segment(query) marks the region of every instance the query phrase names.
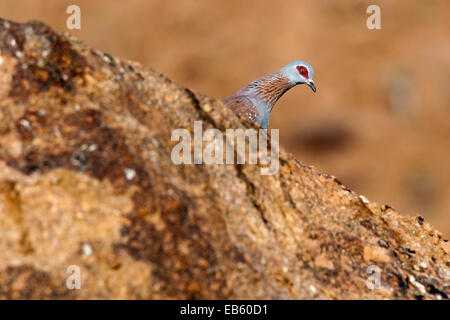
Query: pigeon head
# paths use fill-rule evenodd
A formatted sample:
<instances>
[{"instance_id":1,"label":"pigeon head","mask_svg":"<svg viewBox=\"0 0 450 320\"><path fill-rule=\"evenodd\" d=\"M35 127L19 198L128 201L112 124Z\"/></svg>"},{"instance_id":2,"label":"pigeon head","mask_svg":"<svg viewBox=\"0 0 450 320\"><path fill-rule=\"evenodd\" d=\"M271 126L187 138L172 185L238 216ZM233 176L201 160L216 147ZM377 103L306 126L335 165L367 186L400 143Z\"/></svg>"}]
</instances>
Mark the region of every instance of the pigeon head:
<instances>
[{"instance_id":1,"label":"pigeon head","mask_svg":"<svg viewBox=\"0 0 450 320\"><path fill-rule=\"evenodd\" d=\"M293 86L300 84L306 84L316 93L316 88L313 80L314 72L311 66L307 63L303 61L299 60L295 60L284 67L281 70Z\"/></svg>"}]
</instances>

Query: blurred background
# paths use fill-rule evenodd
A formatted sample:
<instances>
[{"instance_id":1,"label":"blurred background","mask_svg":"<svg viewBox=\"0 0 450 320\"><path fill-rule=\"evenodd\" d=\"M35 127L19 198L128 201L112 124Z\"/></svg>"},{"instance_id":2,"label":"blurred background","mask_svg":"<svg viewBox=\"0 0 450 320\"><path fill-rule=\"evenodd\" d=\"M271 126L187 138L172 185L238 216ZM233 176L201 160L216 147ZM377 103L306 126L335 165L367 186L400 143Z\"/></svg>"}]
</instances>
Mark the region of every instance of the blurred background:
<instances>
[{"instance_id":1,"label":"blurred background","mask_svg":"<svg viewBox=\"0 0 450 320\"><path fill-rule=\"evenodd\" d=\"M420 215L449 237L450 231L450 0L359 1L315 0L276 1L270 0L137 0L117 1L13 0L0 0L0 17L22 22L37 18L59 30L66 30L66 8L73 3L81 7L81 29L69 32L91 46L119 57L137 61L200 93L220 98L230 95L251 81L276 70L295 59L305 60L314 67L317 90L316 95L305 85L290 90L277 104L271 116L271 128L280 128L280 143L300 160L336 177L356 192L381 204L389 204L403 214ZM381 30L368 30L366 9L372 3L381 7Z\"/></svg>"}]
</instances>

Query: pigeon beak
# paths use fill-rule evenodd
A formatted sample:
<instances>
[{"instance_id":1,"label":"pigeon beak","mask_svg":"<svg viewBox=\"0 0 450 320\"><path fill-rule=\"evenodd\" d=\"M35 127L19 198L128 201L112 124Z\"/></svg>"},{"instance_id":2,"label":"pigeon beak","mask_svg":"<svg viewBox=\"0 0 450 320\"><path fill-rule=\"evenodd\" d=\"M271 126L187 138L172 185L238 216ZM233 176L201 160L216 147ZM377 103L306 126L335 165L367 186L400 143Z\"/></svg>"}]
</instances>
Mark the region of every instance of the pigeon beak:
<instances>
[{"instance_id":1,"label":"pigeon beak","mask_svg":"<svg viewBox=\"0 0 450 320\"><path fill-rule=\"evenodd\" d=\"M314 83L312 80L308 82L307 85L311 88L314 93L316 92L316 88Z\"/></svg>"}]
</instances>

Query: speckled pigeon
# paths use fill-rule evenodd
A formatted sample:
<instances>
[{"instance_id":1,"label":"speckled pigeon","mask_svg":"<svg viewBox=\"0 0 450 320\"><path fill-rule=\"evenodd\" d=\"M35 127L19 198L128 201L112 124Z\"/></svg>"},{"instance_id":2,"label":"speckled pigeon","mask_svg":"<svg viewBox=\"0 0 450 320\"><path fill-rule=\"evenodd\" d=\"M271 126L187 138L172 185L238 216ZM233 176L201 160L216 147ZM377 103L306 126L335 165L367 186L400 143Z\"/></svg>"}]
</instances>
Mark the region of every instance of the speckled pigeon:
<instances>
[{"instance_id":1,"label":"speckled pigeon","mask_svg":"<svg viewBox=\"0 0 450 320\"><path fill-rule=\"evenodd\" d=\"M244 115L253 121L257 122L263 129L267 130L269 126L269 120L271 111L278 100L287 90L299 84L307 84L316 93L316 88L313 80L314 72L311 66L303 61L297 60L290 63L276 72L265 76L248 84L246 87L240 90L233 95L221 100L235 113Z\"/></svg>"}]
</instances>

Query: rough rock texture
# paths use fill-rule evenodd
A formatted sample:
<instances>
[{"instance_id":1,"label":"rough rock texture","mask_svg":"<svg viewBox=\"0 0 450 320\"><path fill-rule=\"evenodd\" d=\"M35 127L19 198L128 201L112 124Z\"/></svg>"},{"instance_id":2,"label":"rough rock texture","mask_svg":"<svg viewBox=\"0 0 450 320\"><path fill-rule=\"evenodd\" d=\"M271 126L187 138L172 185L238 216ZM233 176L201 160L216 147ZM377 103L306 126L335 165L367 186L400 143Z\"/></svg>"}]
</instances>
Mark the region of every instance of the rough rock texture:
<instances>
[{"instance_id":1,"label":"rough rock texture","mask_svg":"<svg viewBox=\"0 0 450 320\"><path fill-rule=\"evenodd\" d=\"M236 116L217 100L198 95L135 63L123 61L90 48L70 36L57 33L38 21L22 24L0 20L0 298L142 298L149 299L183 298L366 299L437 299L448 298L450 291L449 246L439 233L421 218L401 217L391 207L370 203L347 188L336 179L298 161L281 149L280 169L276 175L261 176L258 165L174 165L170 157L172 148L177 142L171 141L171 132L178 127L192 131L194 121L201 120L204 128L245 128L254 125ZM70 290L66 288L67 268L72 265L80 266L81 274L81 290ZM366 285L367 269L371 264L380 267L381 287L370 291Z\"/></svg>"}]
</instances>

